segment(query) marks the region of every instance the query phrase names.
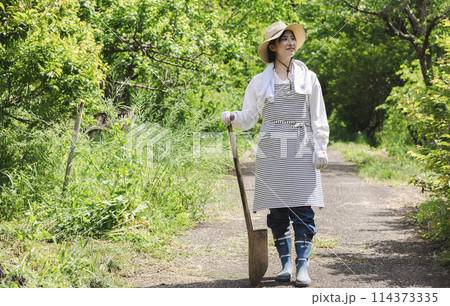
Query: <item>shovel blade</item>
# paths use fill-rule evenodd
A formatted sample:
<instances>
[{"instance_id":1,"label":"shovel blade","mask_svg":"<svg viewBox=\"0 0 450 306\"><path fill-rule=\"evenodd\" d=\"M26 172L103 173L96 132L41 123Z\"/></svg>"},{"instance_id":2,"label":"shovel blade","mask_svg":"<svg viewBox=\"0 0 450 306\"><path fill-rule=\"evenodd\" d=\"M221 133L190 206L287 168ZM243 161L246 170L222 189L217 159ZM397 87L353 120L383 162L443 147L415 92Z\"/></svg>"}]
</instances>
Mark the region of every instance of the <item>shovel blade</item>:
<instances>
[{"instance_id":1,"label":"shovel blade","mask_svg":"<svg viewBox=\"0 0 450 306\"><path fill-rule=\"evenodd\" d=\"M248 255L250 285L253 287L257 286L261 281L268 267L268 240L267 229L260 229L249 232L249 253Z\"/></svg>"}]
</instances>

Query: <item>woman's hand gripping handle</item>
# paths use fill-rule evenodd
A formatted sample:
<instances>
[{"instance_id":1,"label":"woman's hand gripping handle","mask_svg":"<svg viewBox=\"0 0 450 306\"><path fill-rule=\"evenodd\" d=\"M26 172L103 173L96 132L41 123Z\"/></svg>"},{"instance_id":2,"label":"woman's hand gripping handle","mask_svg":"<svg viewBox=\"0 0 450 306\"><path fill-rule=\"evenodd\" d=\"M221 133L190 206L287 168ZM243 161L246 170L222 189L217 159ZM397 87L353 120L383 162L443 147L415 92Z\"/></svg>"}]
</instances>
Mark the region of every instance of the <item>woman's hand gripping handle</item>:
<instances>
[{"instance_id":1,"label":"woman's hand gripping handle","mask_svg":"<svg viewBox=\"0 0 450 306\"><path fill-rule=\"evenodd\" d=\"M235 120L237 116L236 112L232 112L226 111L227 112L223 112L221 116L221 120L226 126L230 126Z\"/></svg>"}]
</instances>

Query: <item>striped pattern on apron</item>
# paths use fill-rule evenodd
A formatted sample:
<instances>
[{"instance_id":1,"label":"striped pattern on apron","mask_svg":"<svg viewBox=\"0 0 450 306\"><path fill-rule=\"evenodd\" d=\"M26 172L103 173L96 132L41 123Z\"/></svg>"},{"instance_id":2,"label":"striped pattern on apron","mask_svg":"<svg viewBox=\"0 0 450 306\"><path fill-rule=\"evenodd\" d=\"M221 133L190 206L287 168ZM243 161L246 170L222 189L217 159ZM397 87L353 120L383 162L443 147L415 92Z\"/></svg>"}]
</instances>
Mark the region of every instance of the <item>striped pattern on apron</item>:
<instances>
[{"instance_id":1,"label":"striped pattern on apron","mask_svg":"<svg viewBox=\"0 0 450 306\"><path fill-rule=\"evenodd\" d=\"M289 87L284 84L275 84L274 90L275 94L273 103L266 99L262 115L263 120L260 131L255 170L255 190L253 211L276 208L303 206L324 206L320 171L315 168L312 162L313 143L308 96L304 94L299 94L294 91L289 91Z\"/></svg>"}]
</instances>

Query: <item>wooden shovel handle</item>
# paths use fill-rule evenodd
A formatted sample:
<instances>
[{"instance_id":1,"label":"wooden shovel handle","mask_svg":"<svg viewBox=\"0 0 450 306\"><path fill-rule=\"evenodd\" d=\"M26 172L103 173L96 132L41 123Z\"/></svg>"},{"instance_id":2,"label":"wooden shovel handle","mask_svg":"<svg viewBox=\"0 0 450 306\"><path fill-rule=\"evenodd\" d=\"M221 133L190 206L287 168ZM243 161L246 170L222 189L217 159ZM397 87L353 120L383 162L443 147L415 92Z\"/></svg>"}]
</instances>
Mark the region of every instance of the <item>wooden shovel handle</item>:
<instances>
[{"instance_id":1,"label":"wooden shovel handle","mask_svg":"<svg viewBox=\"0 0 450 306\"><path fill-rule=\"evenodd\" d=\"M236 140L235 139L233 130L232 125L228 125L228 133L232 150L235 168L241 197L242 201L247 230L249 234L253 232L253 228L249 210L248 205L244 184L243 178L240 166L239 161L237 150ZM235 118L231 118L232 121Z\"/></svg>"}]
</instances>

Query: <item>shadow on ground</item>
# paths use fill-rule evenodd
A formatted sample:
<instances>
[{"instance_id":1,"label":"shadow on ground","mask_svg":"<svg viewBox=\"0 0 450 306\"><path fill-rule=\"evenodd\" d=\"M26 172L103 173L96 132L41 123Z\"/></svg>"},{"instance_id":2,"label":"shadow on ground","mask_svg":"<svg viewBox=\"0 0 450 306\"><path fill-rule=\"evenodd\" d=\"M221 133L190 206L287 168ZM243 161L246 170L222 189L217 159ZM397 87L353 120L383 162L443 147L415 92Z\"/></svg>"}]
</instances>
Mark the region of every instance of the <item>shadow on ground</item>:
<instances>
[{"instance_id":1,"label":"shadow on ground","mask_svg":"<svg viewBox=\"0 0 450 306\"><path fill-rule=\"evenodd\" d=\"M369 255L339 252L335 252L339 258L328 262L322 265L327 268L329 275L345 275L354 279L359 279L359 287L364 287L364 284L371 284L379 282L386 283L388 287L399 287L403 288L412 287L430 287L439 288L443 287L448 288L450 284L448 277L442 277L442 273L435 275L433 270L427 270L431 263L425 254L420 252L423 251L423 243L400 242L392 240L388 240L380 244L372 246L368 246L376 249L381 255ZM317 255L316 259L329 259L329 256ZM399 249L403 249L402 254L391 255L393 251L398 252Z\"/></svg>"},{"instance_id":2,"label":"shadow on ground","mask_svg":"<svg viewBox=\"0 0 450 306\"><path fill-rule=\"evenodd\" d=\"M351 248L336 249L331 252L319 251L315 258L329 275L338 275L358 280L361 288L366 284L384 283L389 287L433 287L437 288L444 287L450 287L450 277L448 268L438 266L432 259L433 254L440 251L441 247L440 243L433 243L413 236L404 240L398 240L398 236L390 237L390 231L404 231L411 230L412 226L406 220L407 208L389 209L372 213L373 219L371 229L360 228L354 236L380 234L377 228L383 226L384 239L368 240L359 251L347 252ZM388 220L392 216L404 217L400 220Z\"/></svg>"},{"instance_id":3,"label":"shadow on ground","mask_svg":"<svg viewBox=\"0 0 450 306\"><path fill-rule=\"evenodd\" d=\"M150 288L251 288L250 284L249 279L223 279L221 280L216 280L200 282L172 284L162 284L157 286L149 287ZM260 284L255 288L268 288L285 287L291 285L294 287L294 282L277 282L274 277L264 277Z\"/></svg>"}]
</instances>

